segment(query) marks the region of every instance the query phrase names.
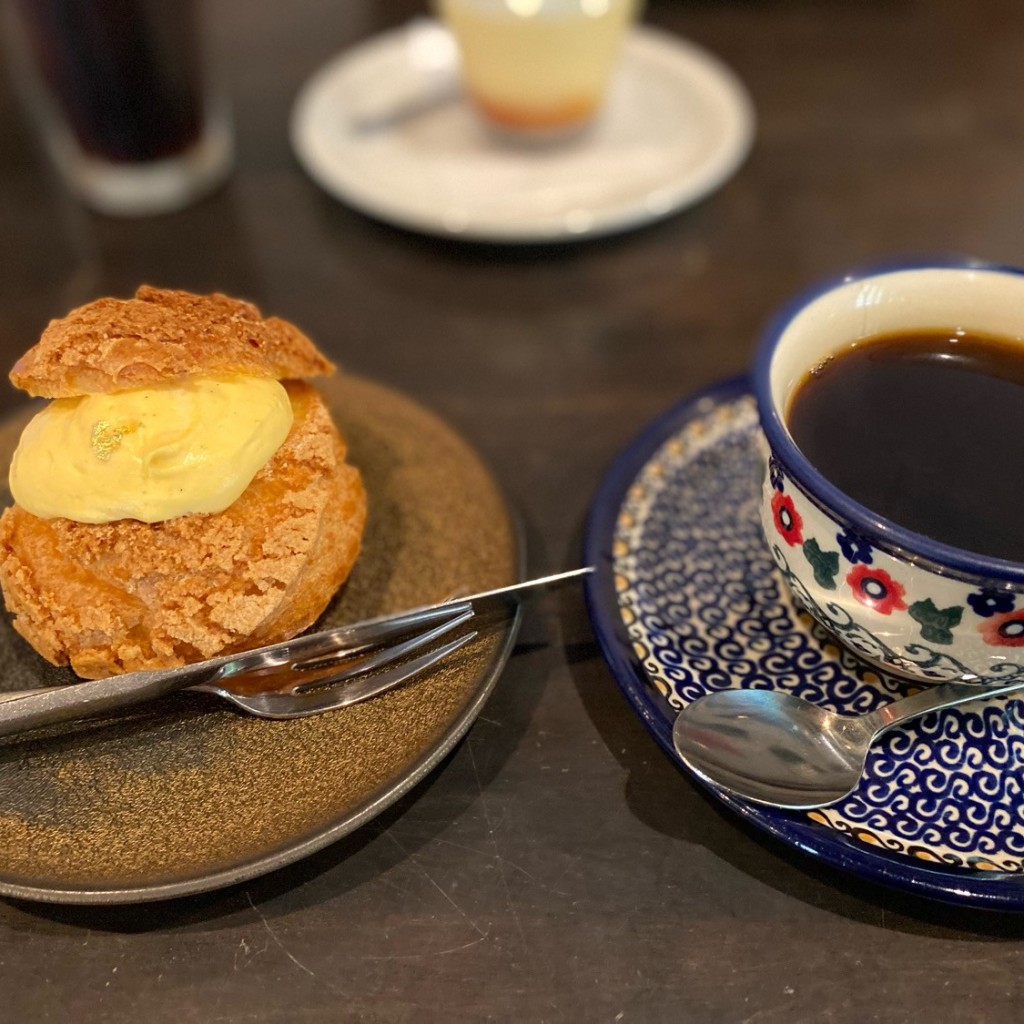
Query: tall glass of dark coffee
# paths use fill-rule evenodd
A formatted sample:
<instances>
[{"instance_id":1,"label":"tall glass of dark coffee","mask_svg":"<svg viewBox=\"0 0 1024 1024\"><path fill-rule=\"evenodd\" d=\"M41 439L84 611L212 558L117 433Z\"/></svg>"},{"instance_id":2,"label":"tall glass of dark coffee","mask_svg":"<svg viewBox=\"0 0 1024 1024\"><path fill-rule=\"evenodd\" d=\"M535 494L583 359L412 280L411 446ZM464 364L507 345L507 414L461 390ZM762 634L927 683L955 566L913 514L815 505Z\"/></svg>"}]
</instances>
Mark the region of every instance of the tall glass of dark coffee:
<instances>
[{"instance_id":1,"label":"tall glass of dark coffee","mask_svg":"<svg viewBox=\"0 0 1024 1024\"><path fill-rule=\"evenodd\" d=\"M232 160L231 129L225 108L212 99L205 81L197 0L16 0L15 38L29 65L34 103L43 123L49 148L70 185L91 205L104 212L123 215L144 215L177 209L206 193L224 178Z\"/></svg>"}]
</instances>

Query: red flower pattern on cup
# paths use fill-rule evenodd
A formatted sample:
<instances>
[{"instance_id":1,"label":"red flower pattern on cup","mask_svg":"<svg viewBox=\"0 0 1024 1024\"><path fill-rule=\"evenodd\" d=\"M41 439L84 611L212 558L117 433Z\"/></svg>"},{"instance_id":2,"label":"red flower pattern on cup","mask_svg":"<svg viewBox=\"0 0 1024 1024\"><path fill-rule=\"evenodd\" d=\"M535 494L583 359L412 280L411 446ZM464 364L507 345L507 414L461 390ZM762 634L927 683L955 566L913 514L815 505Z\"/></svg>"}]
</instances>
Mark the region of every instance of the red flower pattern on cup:
<instances>
[{"instance_id":1,"label":"red flower pattern on cup","mask_svg":"<svg viewBox=\"0 0 1024 1024\"><path fill-rule=\"evenodd\" d=\"M904 599L905 587L896 581L884 570L864 564L857 564L845 578L856 600L862 604L882 614L888 615L894 610L906 610Z\"/></svg>"},{"instance_id":2,"label":"red flower pattern on cup","mask_svg":"<svg viewBox=\"0 0 1024 1024\"><path fill-rule=\"evenodd\" d=\"M978 624L978 630L987 644L998 646L1024 646L1024 608L993 616Z\"/></svg>"},{"instance_id":3,"label":"red flower pattern on cup","mask_svg":"<svg viewBox=\"0 0 1024 1024\"><path fill-rule=\"evenodd\" d=\"M771 504L775 526L777 530L789 546L801 545L803 541L802 530L802 518L796 510L792 498L776 490L772 497Z\"/></svg>"}]
</instances>

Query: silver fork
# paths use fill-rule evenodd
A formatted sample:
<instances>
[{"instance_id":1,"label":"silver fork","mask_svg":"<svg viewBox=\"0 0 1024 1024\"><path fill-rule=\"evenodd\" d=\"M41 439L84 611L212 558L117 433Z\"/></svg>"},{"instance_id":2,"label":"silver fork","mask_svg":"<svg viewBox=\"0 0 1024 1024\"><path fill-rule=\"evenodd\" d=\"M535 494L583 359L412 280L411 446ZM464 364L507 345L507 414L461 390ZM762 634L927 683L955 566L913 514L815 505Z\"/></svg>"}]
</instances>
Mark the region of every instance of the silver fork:
<instances>
[{"instance_id":1,"label":"silver fork","mask_svg":"<svg viewBox=\"0 0 1024 1024\"><path fill-rule=\"evenodd\" d=\"M438 662L474 637L473 632L408 661L397 662L468 621L473 615L473 605L467 600L302 636L247 652L221 657L174 669L133 672L103 679L0 695L0 736L101 714L156 699L184 689L215 694L260 717L293 718L355 703L394 687ZM332 691L327 686L348 681L349 685Z\"/></svg>"},{"instance_id":2,"label":"silver fork","mask_svg":"<svg viewBox=\"0 0 1024 1024\"><path fill-rule=\"evenodd\" d=\"M471 608L446 622L404 641L359 657L350 665L338 668L338 661L352 661L355 653L350 650L320 658L311 666L307 661L285 666L273 665L264 676L261 668L227 679L195 684L187 688L193 691L209 693L225 699L251 714L269 719L287 719L303 717L355 704L392 689L439 663L478 635L476 631L467 632L443 645L395 665L385 671L376 671L433 642L471 619L474 613ZM257 692L245 693L231 688L232 681L246 684L264 678L269 689L261 686Z\"/></svg>"},{"instance_id":3,"label":"silver fork","mask_svg":"<svg viewBox=\"0 0 1024 1024\"><path fill-rule=\"evenodd\" d=\"M395 687L446 658L476 635L473 631L413 658L402 660L492 607L515 607L524 591L555 587L593 572L591 566L445 602L299 637L251 651L173 669L128 673L106 679L0 695L0 736L16 734L34 728L97 715L187 689L210 693L229 700L249 713L268 718L298 718L357 703Z\"/></svg>"}]
</instances>

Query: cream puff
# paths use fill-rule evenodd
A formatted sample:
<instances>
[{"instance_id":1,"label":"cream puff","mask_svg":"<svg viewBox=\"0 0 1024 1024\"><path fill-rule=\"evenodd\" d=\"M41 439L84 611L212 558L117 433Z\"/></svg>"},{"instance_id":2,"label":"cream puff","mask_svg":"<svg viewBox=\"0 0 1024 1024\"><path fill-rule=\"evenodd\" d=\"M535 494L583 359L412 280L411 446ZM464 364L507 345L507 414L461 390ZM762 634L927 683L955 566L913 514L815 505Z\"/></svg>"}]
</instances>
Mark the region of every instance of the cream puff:
<instances>
[{"instance_id":1,"label":"cream puff","mask_svg":"<svg viewBox=\"0 0 1024 1024\"><path fill-rule=\"evenodd\" d=\"M0 518L0 585L15 628L46 659L92 679L132 670L172 667L285 639L313 624L349 574L358 554L366 516L366 498L359 472L345 461L346 446L319 394L303 379L329 373L335 368L297 328L277 318L263 319L253 306L221 295L201 296L143 286L130 300L99 299L48 325L39 342L16 363L10 379L30 394L54 400L27 426L11 466L13 504Z\"/></svg>"}]
</instances>

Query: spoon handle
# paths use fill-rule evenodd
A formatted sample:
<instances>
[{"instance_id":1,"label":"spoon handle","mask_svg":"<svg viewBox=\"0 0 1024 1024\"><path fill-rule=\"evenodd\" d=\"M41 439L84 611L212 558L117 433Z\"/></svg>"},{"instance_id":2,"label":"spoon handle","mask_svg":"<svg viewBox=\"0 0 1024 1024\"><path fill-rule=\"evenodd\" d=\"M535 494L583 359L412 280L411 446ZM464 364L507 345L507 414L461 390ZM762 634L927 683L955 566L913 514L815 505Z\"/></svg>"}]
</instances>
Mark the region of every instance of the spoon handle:
<instances>
[{"instance_id":1,"label":"spoon handle","mask_svg":"<svg viewBox=\"0 0 1024 1024\"><path fill-rule=\"evenodd\" d=\"M954 682L949 682L927 688L913 695L893 702L865 717L866 722L875 727L877 735L901 723L935 710L954 706L976 700L986 699L1024 689L1024 680L1017 679L1015 682L992 686Z\"/></svg>"}]
</instances>

